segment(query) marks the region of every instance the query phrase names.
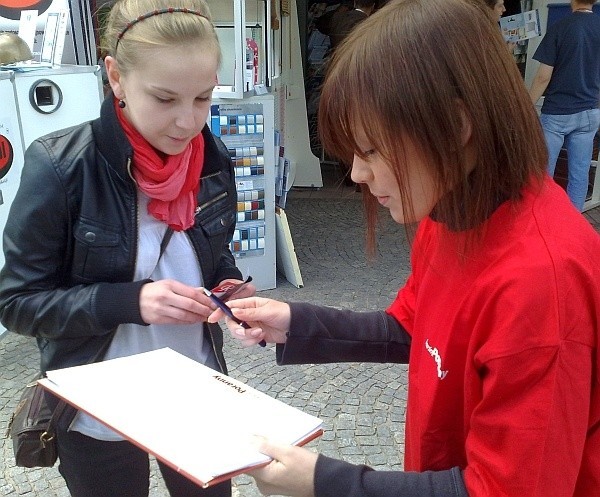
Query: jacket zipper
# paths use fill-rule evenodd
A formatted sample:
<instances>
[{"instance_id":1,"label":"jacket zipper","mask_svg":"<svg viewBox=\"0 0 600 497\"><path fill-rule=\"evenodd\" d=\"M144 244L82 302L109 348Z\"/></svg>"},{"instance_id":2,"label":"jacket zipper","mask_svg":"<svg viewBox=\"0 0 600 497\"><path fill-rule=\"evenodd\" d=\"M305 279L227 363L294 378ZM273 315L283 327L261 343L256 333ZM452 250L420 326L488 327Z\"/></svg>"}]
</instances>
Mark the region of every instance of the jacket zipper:
<instances>
[{"instance_id":1,"label":"jacket zipper","mask_svg":"<svg viewBox=\"0 0 600 497\"><path fill-rule=\"evenodd\" d=\"M212 331L208 325L208 323L205 323L207 333L214 356L219 366L221 373L225 373L226 369L224 364L221 360L220 356L217 352L215 342ZM202 274L202 267L196 250L193 250L196 259L201 272ZM202 276L204 280L204 275L202 275Z\"/></svg>"},{"instance_id":2,"label":"jacket zipper","mask_svg":"<svg viewBox=\"0 0 600 497\"><path fill-rule=\"evenodd\" d=\"M222 193L199 206L195 208L194 216L198 215L202 210L207 208L222 199L227 197L228 196L228 192L224 192Z\"/></svg>"},{"instance_id":3,"label":"jacket zipper","mask_svg":"<svg viewBox=\"0 0 600 497\"><path fill-rule=\"evenodd\" d=\"M206 323L207 334L211 343L211 347L213 351L216 360L222 373L226 372L225 366L222 362L220 357L216 349L215 340L214 340L212 331ZM196 207L195 211L194 216L196 216L203 210L207 208L222 199L228 197L228 192L224 192L211 199L200 206ZM194 250L194 254L198 263L198 267L202 268L197 252ZM211 176L207 176L206 178Z\"/></svg>"},{"instance_id":4,"label":"jacket zipper","mask_svg":"<svg viewBox=\"0 0 600 497\"><path fill-rule=\"evenodd\" d=\"M131 170L132 163L132 159L133 158L129 157L127 159L126 169L129 176L136 186L137 186L137 182L134 177L132 173L132 168Z\"/></svg>"},{"instance_id":5,"label":"jacket zipper","mask_svg":"<svg viewBox=\"0 0 600 497\"><path fill-rule=\"evenodd\" d=\"M132 238L135 240L135 244L133 253L135 254L134 259L134 263L133 270L135 273L135 267L137 267L138 241L137 231L140 224L140 216L138 207L137 202L137 192L135 187L134 190L134 196L135 202L134 202L136 217L136 223L135 227L136 235ZM129 176L137 188L137 182L134 177L132 173L132 158L130 155L127 160L126 168ZM132 273L132 280L134 275Z\"/></svg>"}]
</instances>

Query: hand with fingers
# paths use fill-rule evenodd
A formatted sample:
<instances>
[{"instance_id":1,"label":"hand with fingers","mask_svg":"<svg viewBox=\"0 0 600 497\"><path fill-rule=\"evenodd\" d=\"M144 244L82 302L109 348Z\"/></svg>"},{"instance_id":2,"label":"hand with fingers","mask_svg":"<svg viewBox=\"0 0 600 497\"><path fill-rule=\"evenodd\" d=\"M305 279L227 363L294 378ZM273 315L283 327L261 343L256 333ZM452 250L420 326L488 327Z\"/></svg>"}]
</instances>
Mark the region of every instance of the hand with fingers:
<instances>
[{"instance_id":1,"label":"hand with fingers","mask_svg":"<svg viewBox=\"0 0 600 497\"><path fill-rule=\"evenodd\" d=\"M201 322L205 322L213 310L211 301L200 289L189 286L175 280L166 279L144 284L140 292L140 314L145 323L150 324L191 324Z\"/></svg>"},{"instance_id":2,"label":"hand with fingers","mask_svg":"<svg viewBox=\"0 0 600 497\"><path fill-rule=\"evenodd\" d=\"M260 452L274 459L269 464L258 469L247 472L254 478L259 489L263 495L279 495L299 497L314 497L314 476L318 454L306 448L294 446L282 445L263 438L258 438L258 448Z\"/></svg>"},{"instance_id":3,"label":"hand with fingers","mask_svg":"<svg viewBox=\"0 0 600 497\"><path fill-rule=\"evenodd\" d=\"M221 309L215 310L208 318L208 322L216 322L225 317L227 326L234 338L239 339L244 346L252 346L263 340L268 343L285 343L291 319L291 313L289 304L271 299L256 297L230 300L228 304L235 318L248 324L248 328L242 326L232 319L228 318Z\"/></svg>"}]
</instances>

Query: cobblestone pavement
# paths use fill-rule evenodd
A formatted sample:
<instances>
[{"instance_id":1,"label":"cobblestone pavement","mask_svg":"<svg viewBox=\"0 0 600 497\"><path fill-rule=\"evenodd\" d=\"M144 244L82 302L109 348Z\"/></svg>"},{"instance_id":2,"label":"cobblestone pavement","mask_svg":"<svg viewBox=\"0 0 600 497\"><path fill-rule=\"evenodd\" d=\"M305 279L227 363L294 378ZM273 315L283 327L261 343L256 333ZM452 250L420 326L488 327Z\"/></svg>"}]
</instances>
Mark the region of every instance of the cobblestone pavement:
<instances>
[{"instance_id":1,"label":"cobblestone pavement","mask_svg":"<svg viewBox=\"0 0 600 497\"><path fill-rule=\"evenodd\" d=\"M273 347L244 349L226 335L225 351L231 376L245 382L259 390L323 419L325 432L318 440L311 442L309 446L329 456L341 458L354 463L365 463L377 469L401 469L403 461L404 421L406 394L406 368L398 365L368 364L337 364L331 365L275 366ZM260 292L261 296L293 301L304 301L357 310L374 310L386 307L406 278L409 266L408 248L402 228L383 215L379 236L379 251L377 259L370 264L364 257L362 214L359 194L341 187L338 193L324 197L317 192L292 192L286 210L305 287L297 289L279 275L276 289ZM9 333L0 338L0 434L5 432L9 416L15 406L22 386L36 372L38 353L33 340ZM2 439L0 468L0 495L15 496L68 497L68 492L56 468L46 469L26 469L14 467L11 441ZM251 478L243 475L234 478L234 497L256 497L260 495ZM168 495L153 463L150 496L156 497ZM600 207L585 214L598 230L600 223Z\"/></svg>"}]
</instances>

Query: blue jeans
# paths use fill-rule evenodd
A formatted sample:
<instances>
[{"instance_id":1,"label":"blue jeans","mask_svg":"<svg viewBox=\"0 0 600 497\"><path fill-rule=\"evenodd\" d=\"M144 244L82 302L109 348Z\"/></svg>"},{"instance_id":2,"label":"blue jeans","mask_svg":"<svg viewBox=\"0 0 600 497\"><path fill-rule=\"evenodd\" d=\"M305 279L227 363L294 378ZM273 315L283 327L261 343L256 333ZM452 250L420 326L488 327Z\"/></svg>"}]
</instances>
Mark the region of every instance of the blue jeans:
<instances>
[{"instance_id":1,"label":"blue jeans","mask_svg":"<svg viewBox=\"0 0 600 497\"><path fill-rule=\"evenodd\" d=\"M574 114L562 115L541 114L540 119L549 153L548 166L549 175L553 176L558 156L564 142L567 153L568 169L567 194L577 209L581 211L587 195L589 179L589 172L592 159L594 137L600 126L600 109L591 109Z\"/></svg>"}]
</instances>

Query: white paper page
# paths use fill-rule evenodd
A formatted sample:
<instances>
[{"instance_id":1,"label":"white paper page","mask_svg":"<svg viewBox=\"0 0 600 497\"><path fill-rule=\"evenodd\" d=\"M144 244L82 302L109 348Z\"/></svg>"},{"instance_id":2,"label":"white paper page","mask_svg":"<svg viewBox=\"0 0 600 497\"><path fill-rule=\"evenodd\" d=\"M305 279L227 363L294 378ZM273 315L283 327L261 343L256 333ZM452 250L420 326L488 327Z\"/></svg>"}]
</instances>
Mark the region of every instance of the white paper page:
<instances>
[{"instance_id":1,"label":"white paper page","mask_svg":"<svg viewBox=\"0 0 600 497\"><path fill-rule=\"evenodd\" d=\"M286 404L196 362L170 349L166 348L137 355L81 366L47 372L48 379L39 381L46 387L140 445L153 454L204 484L217 476L270 460L254 448L252 435L260 435L289 444L296 444L321 428L321 420Z\"/></svg>"}]
</instances>

